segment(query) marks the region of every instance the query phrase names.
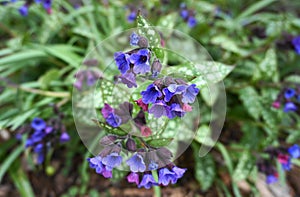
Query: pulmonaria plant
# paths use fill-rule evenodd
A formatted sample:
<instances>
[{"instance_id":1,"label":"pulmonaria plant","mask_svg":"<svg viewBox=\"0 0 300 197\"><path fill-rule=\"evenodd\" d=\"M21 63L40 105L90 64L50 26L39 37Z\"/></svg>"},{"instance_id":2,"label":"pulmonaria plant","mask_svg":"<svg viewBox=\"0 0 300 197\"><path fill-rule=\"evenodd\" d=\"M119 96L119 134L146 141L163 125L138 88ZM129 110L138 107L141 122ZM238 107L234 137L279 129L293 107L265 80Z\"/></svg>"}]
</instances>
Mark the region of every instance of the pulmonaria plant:
<instances>
[{"instance_id":1,"label":"pulmonaria plant","mask_svg":"<svg viewBox=\"0 0 300 197\"><path fill-rule=\"evenodd\" d=\"M145 90L140 91L140 98L136 100L131 99L118 105L105 103L101 109L102 120L95 121L101 126L107 129L109 134L103 137L99 142L103 147L102 151L96 156L88 159L91 168L95 169L96 173L100 174L106 178L111 178L115 168L127 166L128 172L127 179L129 183L135 183L139 188L143 187L148 189L153 186L175 184L185 173L186 169L177 167L171 160L173 156L170 150L166 146L170 141L159 145L152 136L156 134L149 125L148 114L153 114L155 120L165 115L168 119L180 118L192 110L191 106L195 101L199 91L195 84L189 84L182 79L170 77L161 77L160 74L162 67L160 60L149 44L147 38L134 32L130 36L130 45L137 48L127 52L119 51L114 54L114 60L117 68L120 73L115 79L117 83L123 84L130 88L138 88L137 77L141 77L143 82L150 80L151 82Z\"/></svg>"},{"instance_id":2,"label":"pulmonaria plant","mask_svg":"<svg viewBox=\"0 0 300 197\"><path fill-rule=\"evenodd\" d=\"M283 105L283 111L287 113L290 112L295 112L299 113L300 101L300 86L295 86L297 87L292 87L284 88L283 91L280 92L277 98L272 104L273 107L277 109L281 108L281 105Z\"/></svg>"},{"instance_id":3,"label":"pulmonaria plant","mask_svg":"<svg viewBox=\"0 0 300 197\"><path fill-rule=\"evenodd\" d=\"M66 130L65 126L62 122L63 114L59 112L55 106L53 110L57 113L57 117L54 117L46 121L42 118L36 117L33 119L30 125L26 125L20 128L19 132L17 135L17 139L21 140L22 134L28 134L25 144L25 148L31 148L36 156L36 163L41 165L44 161L48 151L52 148L59 143L64 143L70 140L70 137Z\"/></svg>"},{"instance_id":4,"label":"pulmonaria plant","mask_svg":"<svg viewBox=\"0 0 300 197\"><path fill-rule=\"evenodd\" d=\"M280 163L283 170L286 171L290 171L292 167L292 160L294 159L298 159L300 156L300 146L296 144L294 144L294 145L288 148L267 148L265 152L269 155L269 159L260 159L258 162L258 170L266 175L266 182L269 184L274 183L278 181L278 173L275 166L276 166L276 161Z\"/></svg>"}]
</instances>

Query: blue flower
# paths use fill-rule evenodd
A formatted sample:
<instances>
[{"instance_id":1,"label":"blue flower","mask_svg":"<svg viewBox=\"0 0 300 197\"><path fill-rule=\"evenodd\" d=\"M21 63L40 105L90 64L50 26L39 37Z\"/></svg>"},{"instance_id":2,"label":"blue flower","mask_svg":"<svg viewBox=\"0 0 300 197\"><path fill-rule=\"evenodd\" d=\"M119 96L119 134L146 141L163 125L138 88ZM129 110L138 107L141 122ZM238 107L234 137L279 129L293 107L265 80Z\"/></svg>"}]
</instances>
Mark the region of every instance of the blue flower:
<instances>
[{"instance_id":1,"label":"blue flower","mask_svg":"<svg viewBox=\"0 0 300 197\"><path fill-rule=\"evenodd\" d=\"M176 183L178 179L182 178L187 169L183 168L180 168L176 166L175 165L172 169L172 172L174 172L176 176L177 180L174 182L171 183L174 184Z\"/></svg>"},{"instance_id":2,"label":"blue flower","mask_svg":"<svg viewBox=\"0 0 300 197\"><path fill-rule=\"evenodd\" d=\"M25 146L26 147L32 146L41 141L42 141L45 136L45 133L41 130L37 130L30 136L31 137L27 139Z\"/></svg>"},{"instance_id":3,"label":"blue flower","mask_svg":"<svg viewBox=\"0 0 300 197\"><path fill-rule=\"evenodd\" d=\"M293 157L291 158L299 158L300 156L300 146L296 144L295 144L289 148L288 150L289 154Z\"/></svg>"},{"instance_id":4,"label":"blue flower","mask_svg":"<svg viewBox=\"0 0 300 197\"><path fill-rule=\"evenodd\" d=\"M43 119L39 118L34 118L32 122L31 121L31 126L34 130L39 131L40 131L46 128L46 123Z\"/></svg>"},{"instance_id":5,"label":"blue flower","mask_svg":"<svg viewBox=\"0 0 300 197\"><path fill-rule=\"evenodd\" d=\"M182 109L180 105L176 103L172 103L170 108L170 112L168 116L170 119L171 119L177 116L179 117L183 117L185 115L185 111Z\"/></svg>"},{"instance_id":6,"label":"blue flower","mask_svg":"<svg viewBox=\"0 0 300 197\"><path fill-rule=\"evenodd\" d=\"M289 99L295 96L295 92L296 92L294 89L290 88L286 90L284 94L285 98L288 99Z\"/></svg>"},{"instance_id":7,"label":"blue flower","mask_svg":"<svg viewBox=\"0 0 300 197\"><path fill-rule=\"evenodd\" d=\"M97 157L89 158L87 159L89 163L89 166L94 169L96 169L96 173L100 174L104 171L102 170L106 167L102 164L102 158L99 156L95 156Z\"/></svg>"},{"instance_id":8,"label":"blue flower","mask_svg":"<svg viewBox=\"0 0 300 197\"><path fill-rule=\"evenodd\" d=\"M295 37L292 41L292 43L295 49L296 53L300 55L300 36Z\"/></svg>"},{"instance_id":9,"label":"blue flower","mask_svg":"<svg viewBox=\"0 0 300 197\"><path fill-rule=\"evenodd\" d=\"M140 188L143 187L147 189L149 189L153 186L154 186L158 185L156 181L155 181L153 176L150 174L144 174L144 175L141 182L138 187Z\"/></svg>"},{"instance_id":10,"label":"blue flower","mask_svg":"<svg viewBox=\"0 0 300 197\"><path fill-rule=\"evenodd\" d=\"M154 115L154 117L159 118L162 116L168 116L170 112L170 107L165 104L167 103L163 102L165 101L159 100L155 102L149 110L149 114L150 113Z\"/></svg>"},{"instance_id":11,"label":"blue flower","mask_svg":"<svg viewBox=\"0 0 300 197\"><path fill-rule=\"evenodd\" d=\"M272 175L268 175L266 178L266 180L267 184L271 184L277 182L278 180L278 178L274 175L270 174Z\"/></svg>"},{"instance_id":12,"label":"blue flower","mask_svg":"<svg viewBox=\"0 0 300 197\"><path fill-rule=\"evenodd\" d=\"M185 103L193 103L195 100L195 98L199 92L199 89L195 87L197 86L195 84L191 84L186 90L183 94L182 102Z\"/></svg>"},{"instance_id":13,"label":"blue flower","mask_svg":"<svg viewBox=\"0 0 300 197\"><path fill-rule=\"evenodd\" d=\"M148 168L150 171L158 169L158 164L156 162L152 161L151 161L148 167Z\"/></svg>"},{"instance_id":14,"label":"blue flower","mask_svg":"<svg viewBox=\"0 0 300 197\"><path fill-rule=\"evenodd\" d=\"M158 98L162 96L162 94L160 90L159 91L158 87L153 84L150 84L147 88L146 90L141 92L142 98L142 102L146 104L153 103L155 103L157 99Z\"/></svg>"},{"instance_id":15,"label":"blue flower","mask_svg":"<svg viewBox=\"0 0 300 197\"><path fill-rule=\"evenodd\" d=\"M135 75L131 72L127 72L127 73L120 76L118 77L120 78L122 83L127 85L128 88L137 87Z\"/></svg>"},{"instance_id":16,"label":"blue flower","mask_svg":"<svg viewBox=\"0 0 300 197\"><path fill-rule=\"evenodd\" d=\"M128 15L127 20L130 24L131 23L134 22L137 16L137 13L134 11L130 11L132 12Z\"/></svg>"},{"instance_id":17,"label":"blue flower","mask_svg":"<svg viewBox=\"0 0 300 197\"><path fill-rule=\"evenodd\" d=\"M136 183L137 186L139 183L139 175L137 173L133 172L131 172L127 177L127 181L130 183Z\"/></svg>"},{"instance_id":18,"label":"blue flower","mask_svg":"<svg viewBox=\"0 0 300 197\"><path fill-rule=\"evenodd\" d=\"M121 156L117 153L113 152L111 153L102 159L102 163L106 166L106 169L110 171L115 167L119 166L122 162L122 156Z\"/></svg>"},{"instance_id":19,"label":"blue flower","mask_svg":"<svg viewBox=\"0 0 300 197\"><path fill-rule=\"evenodd\" d=\"M114 114L115 113L110 113L106 119L106 121L109 125L113 127L117 127L121 125L122 121L122 120L119 116Z\"/></svg>"},{"instance_id":20,"label":"blue flower","mask_svg":"<svg viewBox=\"0 0 300 197\"><path fill-rule=\"evenodd\" d=\"M133 32L130 37L130 45L135 46L137 46L139 41L139 37L138 34L137 34L134 32Z\"/></svg>"},{"instance_id":21,"label":"blue flower","mask_svg":"<svg viewBox=\"0 0 300 197\"><path fill-rule=\"evenodd\" d=\"M298 108L293 102L287 102L284 107L284 112L296 111Z\"/></svg>"},{"instance_id":22,"label":"blue flower","mask_svg":"<svg viewBox=\"0 0 300 197\"><path fill-rule=\"evenodd\" d=\"M184 85L170 84L168 87L163 89L163 92L165 96L164 98L165 102L169 102L174 95L177 94L181 94L186 90L186 86Z\"/></svg>"},{"instance_id":23,"label":"blue flower","mask_svg":"<svg viewBox=\"0 0 300 197\"><path fill-rule=\"evenodd\" d=\"M49 10L50 9L52 4L52 0L44 0L43 5L44 9Z\"/></svg>"},{"instance_id":24,"label":"blue flower","mask_svg":"<svg viewBox=\"0 0 300 197\"><path fill-rule=\"evenodd\" d=\"M195 17L191 16L189 17L187 22L189 27L192 28L196 26L197 25L197 21Z\"/></svg>"},{"instance_id":25,"label":"blue flower","mask_svg":"<svg viewBox=\"0 0 300 197\"><path fill-rule=\"evenodd\" d=\"M114 55L114 59L118 68L122 74L125 74L130 68L130 64L129 60L130 56L129 55L122 52L116 52Z\"/></svg>"},{"instance_id":26,"label":"blue flower","mask_svg":"<svg viewBox=\"0 0 300 197\"><path fill-rule=\"evenodd\" d=\"M26 5L21 6L18 10L19 12L22 16L27 16L28 14L28 6Z\"/></svg>"},{"instance_id":27,"label":"blue flower","mask_svg":"<svg viewBox=\"0 0 300 197\"><path fill-rule=\"evenodd\" d=\"M114 112L114 110L109 104L105 103L103 108L101 110L102 115L105 119L108 118L109 115Z\"/></svg>"},{"instance_id":28,"label":"blue flower","mask_svg":"<svg viewBox=\"0 0 300 197\"><path fill-rule=\"evenodd\" d=\"M44 148L43 144L38 144L34 147L34 151L37 155L37 164L39 164L43 163L44 159Z\"/></svg>"},{"instance_id":29,"label":"blue flower","mask_svg":"<svg viewBox=\"0 0 300 197\"><path fill-rule=\"evenodd\" d=\"M177 177L175 173L170 171L170 170L166 168L163 168L159 170L159 176L158 183L163 185L166 186L171 182L172 182L172 183L177 181Z\"/></svg>"},{"instance_id":30,"label":"blue flower","mask_svg":"<svg viewBox=\"0 0 300 197\"><path fill-rule=\"evenodd\" d=\"M126 164L131 168L129 169L133 172L144 172L146 170L146 166L142 156L138 154L134 154L131 158L126 161Z\"/></svg>"},{"instance_id":31,"label":"blue flower","mask_svg":"<svg viewBox=\"0 0 300 197\"><path fill-rule=\"evenodd\" d=\"M139 73L144 74L150 71L151 68L149 62L149 50L147 49L142 49L137 52L138 53L131 54L130 58L130 62L135 65L134 66L133 69L134 73L139 74Z\"/></svg>"},{"instance_id":32,"label":"blue flower","mask_svg":"<svg viewBox=\"0 0 300 197\"><path fill-rule=\"evenodd\" d=\"M60 137L60 142L62 143L66 142L70 140L70 137L67 132L63 132Z\"/></svg>"},{"instance_id":33,"label":"blue flower","mask_svg":"<svg viewBox=\"0 0 300 197\"><path fill-rule=\"evenodd\" d=\"M184 9L180 11L180 15L185 21L187 19L189 15L188 10Z\"/></svg>"}]
</instances>

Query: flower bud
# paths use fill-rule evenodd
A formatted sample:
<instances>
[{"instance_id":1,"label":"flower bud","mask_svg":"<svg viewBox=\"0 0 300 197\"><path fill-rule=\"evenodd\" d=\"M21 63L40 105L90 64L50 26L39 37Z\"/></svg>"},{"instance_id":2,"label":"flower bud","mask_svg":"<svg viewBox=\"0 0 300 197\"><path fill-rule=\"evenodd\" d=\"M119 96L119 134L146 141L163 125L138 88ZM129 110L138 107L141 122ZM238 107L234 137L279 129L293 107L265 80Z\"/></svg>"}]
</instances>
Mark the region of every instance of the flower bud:
<instances>
[{"instance_id":1,"label":"flower bud","mask_svg":"<svg viewBox=\"0 0 300 197\"><path fill-rule=\"evenodd\" d=\"M109 145L115 142L116 139L117 141L117 137L113 135L107 135L109 136L105 136L100 140L100 144L104 146Z\"/></svg>"},{"instance_id":2,"label":"flower bud","mask_svg":"<svg viewBox=\"0 0 300 197\"><path fill-rule=\"evenodd\" d=\"M136 145L135 141L131 138L128 138L127 143L126 141L126 146L129 151L136 151Z\"/></svg>"},{"instance_id":3,"label":"flower bud","mask_svg":"<svg viewBox=\"0 0 300 197\"><path fill-rule=\"evenodd\" d=\"M147 48L148 46L148 42L147 38L146 38L142 36L140 36L138 42L138 46L142 48Z\"/></svg>"},{"instance_id":4,"label":"flower bud","mask_svg":"<svg viewBox=\"0 0 300 197\"><path fill-rule=\"evenodd\" d=\"M153 75L153 77L157 77L161 70L162 66L162 65L158 59L156 59L155 61L154 59L151 69L151 71Z\"/></svg>"}]
</instances>

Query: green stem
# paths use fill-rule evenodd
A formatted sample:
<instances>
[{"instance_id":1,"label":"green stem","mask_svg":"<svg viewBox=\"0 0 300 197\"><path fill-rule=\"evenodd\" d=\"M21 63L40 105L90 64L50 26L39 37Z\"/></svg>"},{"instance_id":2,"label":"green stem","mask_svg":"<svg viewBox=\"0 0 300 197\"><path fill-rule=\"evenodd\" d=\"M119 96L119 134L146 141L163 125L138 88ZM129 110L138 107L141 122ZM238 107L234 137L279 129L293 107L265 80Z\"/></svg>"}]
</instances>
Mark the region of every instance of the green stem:
<instances>
[{"instance_id":1,"label":"green stem","mask_svg":"<svg viewBox=\"0 0 300 197\"><path fill-rule=\"evenodd\" d=\"M160 186L155 186L153 187L154 189L154 196L157 197L161 197L161 190ZM158 174L156 170L154 170L153 169L152 174L156 182L158 182Z\"/></svg>"}]
</instances>

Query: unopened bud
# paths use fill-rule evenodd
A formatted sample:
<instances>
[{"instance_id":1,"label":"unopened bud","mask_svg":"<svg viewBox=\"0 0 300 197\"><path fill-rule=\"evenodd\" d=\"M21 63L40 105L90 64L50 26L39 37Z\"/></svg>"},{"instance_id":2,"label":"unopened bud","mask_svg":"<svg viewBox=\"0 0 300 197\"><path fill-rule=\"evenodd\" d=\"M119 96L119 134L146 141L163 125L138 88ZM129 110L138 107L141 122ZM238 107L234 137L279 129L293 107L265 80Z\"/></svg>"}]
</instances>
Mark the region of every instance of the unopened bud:
<instances>
[{"instance_id":1,"label":"unopened bud","mask_svg":"<svg viewBox=\"0 0 300 197\"><path fill-rule=\"evenodd\" d=\"M157 77L161 70L162 66L162 65L158 59L156 59L155 61L154 59L151 69L151 71L154 77Z\"/></svg>"},{"instance_id":2,"label":"unopened bud","mask_svg":"<svg viewBox=\"0 0 300 197\"><path fill-rule=\"evenodd\" d=\"M147 38L146 38L142 36L140 36L138 42L138 46L142 48L147 48L148 46L148 42Z\"/></svg>"},{"instance_id":3,"label":"unopened bud","mask_svg":"<svg viewBox=\"0 0 300 197\"><path fill-rule=\"evenodd\" d=\"M113 143L117 140L117 137L113 135L107 135L109 136L105 136L100 140L100 144L104 146L109 145Z\"/></svg>"},{"instance_id":4,"label":"unopened bud","mask_svg":"<svg viewBox=\"0 0 300 197\"><path fill-rule=\"evenodd\" d=\"M126 146L129 151L136 151L136 145L135 141L131 138L129 138L126 143Z\"/></svg>"}]
</instances>

